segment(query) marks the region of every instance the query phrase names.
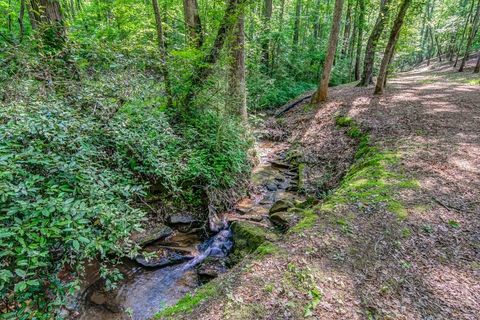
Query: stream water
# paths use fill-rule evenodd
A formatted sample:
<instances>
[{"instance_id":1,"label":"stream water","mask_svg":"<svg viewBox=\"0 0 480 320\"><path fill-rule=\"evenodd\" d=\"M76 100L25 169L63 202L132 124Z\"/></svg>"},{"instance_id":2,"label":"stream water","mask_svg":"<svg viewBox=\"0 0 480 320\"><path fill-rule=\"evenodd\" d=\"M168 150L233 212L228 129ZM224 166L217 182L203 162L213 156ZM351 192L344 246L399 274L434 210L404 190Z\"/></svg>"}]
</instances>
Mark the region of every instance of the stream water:
<instances>
[{"instance_id":1,"label":"stream water","mask_svg":"<svg viewBox=\"0 0 480 320\"><path fill-rule=\"evenodd\" d=\"M76 319L87 320L113 320L128 319L141 320L148 319L160 310L175 303L186 294L190 292L203 283L202 274L199 270L204 267L207 258L218 262L224 261L233 247L232 234L231 229L227 227L203 242L197 233L184 233L177 230L173 235L148 245L145 249L161 256L172 256L176 258L176 264L160 267L150 267L141 261L126 261L118 267L124 278L115 290L106 291L101 280L93 281L81 295ZM238 202L234 211L225 213L222 217L228 222L242 220L269 227L273 227L268 218L268 210L276 200L295 198L295 183L296 173L291 171L288 165L283 162L287 145L266 141L260 143L257 149L260 163L253 169L252 182L254 191L247 197ZM221 269L222 263L218 263L212 267ZM203 275L209 273L207 265L207 272L203 271ZM227 270L213 270L222 272Z\"/></svg>"}]
</instances>

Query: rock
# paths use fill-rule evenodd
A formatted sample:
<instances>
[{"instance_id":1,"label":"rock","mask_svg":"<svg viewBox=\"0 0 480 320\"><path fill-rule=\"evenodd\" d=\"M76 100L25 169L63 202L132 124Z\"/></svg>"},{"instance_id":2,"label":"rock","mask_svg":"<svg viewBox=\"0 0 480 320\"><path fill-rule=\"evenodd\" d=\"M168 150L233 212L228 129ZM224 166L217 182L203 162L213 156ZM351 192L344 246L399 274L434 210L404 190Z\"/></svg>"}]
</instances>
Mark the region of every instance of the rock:
<instances>
[{"instance_id":1,"label":"rock","mask_svg":"<svg viewBox=\"0 0 480 320\"><path fill-rule=\"evenodd\" d=\"M286 211L294 206L290 201L284 200L279 200L273 204L269 211L270 216L271 215L277 212Z\"/></svg>"},{"instance_id":2,"label":"rock","mask_svg":"<svg viewBox=\"0 0 480 320\"><path fill-rule=\"evenodd\" d=\"M192 214L184 213L176 213L178 214L174 214L169 217L169 223L172 224L193 224L198 223L198 221Z\"/></svg>"},{"instance_id":3,"label":"rock","mask_svg":"<svg viewBox=\"0 0 480 320\"><path fill-rule=\"evenodd\" d=\"M225 263L225 259L221 259L214 257L209 257L203 261L201 265L197 268L197 272L200 277L208 278L207 279L207 280L212 279L217 277L221 274L226 272L227 268Z\"/></svg>"},{"instance_id":4,"label":"rock","mask_svg":"<svg viewBox=\"0 0 480 320\"><path fill-rule=\"evenodd\" d=\"M289 169L290 167L290 165L289 164L277 161L270 161L270 162L273 168L274 167L282 169Z\"/></svg>"},{"instance_id":5,"label":"rock","mask_svg":"<svg viewBox=\"0 0 480 320\"><path fill-rule=\"evenodd\" d=\"M277 185L274 183L268 183L266 186L267 190L272 192L277 190Z\"/></svg>"},{"instance_id":6,"label":"rock","mask_svg":"<svg viewBox=\"0 0 480 320\"><path fill-rule=\"evenodd\" d=\"M283 230L287 229L292 225L294 224L295 216L293 213L285 212L276 212L269 217L273 224L277 226Z\"/></svg>"},{"instance_id":7,"label":"rock","mask_svg":"<svg viewBox=\"0 0 480 320\"><path fill-rule=\"evenodd\" d=\"M90 299L90 301L95 304L98 305L104 305L108 301L108 297L103 292L99 291L95 291L91 294Z\"/></svg>"},{"instance_id":8,"label":"rock","mask_svg":"<svg viewBox=\"0 0 480 320\"><path fill-rule=\"evenodd\" d=\"M163 239L173 234L173 230L169 227L165 225L161 224L157 224L153 229L149 230L147 230L144 234L140 234L135 237L134 236L134 241L143 247L149 244L158 240Z\"/></svg>"},{"instance_id":9,"label":"rock","mask_svg":"<svg viewBox=\"0 0 480 320\"><path fill-rule=\"evenodd\" d=\"M266 228L250 223L247 221L235 221L230 225L233 232L233 243L234 241L233 252L228 257L228 265L234 264L238 262L246 255L254 251L263 243L267 240L273 242L278 241L278 235Z\"/></svg>"},{"instance_id":10,"label":"rock","mask_svg":"<svg viewBox=\"0 0 480 320\"><path fill-rule=\"evenodd\" d=\"M181 263L192 259L192 256L188 256L182 255L176 252L168 252L165 256L156 258L154 257L147 260L144 256L140 255L135 258L135 261L144 267L149 268L161 268Z\"/></svg>"}]
</instances>

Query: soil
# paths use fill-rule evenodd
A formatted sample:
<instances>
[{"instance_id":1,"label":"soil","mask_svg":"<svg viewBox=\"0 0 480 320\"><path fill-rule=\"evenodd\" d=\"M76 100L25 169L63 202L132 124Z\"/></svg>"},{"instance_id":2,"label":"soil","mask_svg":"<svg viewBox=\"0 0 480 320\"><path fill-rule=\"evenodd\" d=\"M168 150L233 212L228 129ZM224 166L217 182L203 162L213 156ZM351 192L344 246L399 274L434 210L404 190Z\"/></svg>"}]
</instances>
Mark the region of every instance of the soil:
<instances>
[{"instance_id":1,"label":"soil","mask_svg":"<svg viewBox=\"0 0 480 320\"><path fill-rule=\"evenodd\" d=\"M357 88L351 84L330 89L329 101L314 109L304 101L278 118L269 119L267 137L288 142L300 161L305 164L305 193L319 196L337 186L352 163L359 144L335 126L336 115L350 116L371 138L371 142L381 150L398 153L401 160L390 169L417 181L420 187L399 192L395 196L407 210L406 216L401 219L380 202L366 207L360 203L350 203L337 207L329 213L317 211L318 219L314 226L299 232L288 232L277 245L280 253L243 261L228 273L215 280L221 292L199 304L191 313L175 316L186 319L298 319L306 317L319 319L480 319L480 85L467 83L480 77L471 73L475 60L474 56L463 74L455 72L448 62L423 65L413 71L402 73L391 79L384 96L373 96L373 88ZM347 216L349 220L349 229L340 228L338 222Z\"/></svg>"}]
</instances>

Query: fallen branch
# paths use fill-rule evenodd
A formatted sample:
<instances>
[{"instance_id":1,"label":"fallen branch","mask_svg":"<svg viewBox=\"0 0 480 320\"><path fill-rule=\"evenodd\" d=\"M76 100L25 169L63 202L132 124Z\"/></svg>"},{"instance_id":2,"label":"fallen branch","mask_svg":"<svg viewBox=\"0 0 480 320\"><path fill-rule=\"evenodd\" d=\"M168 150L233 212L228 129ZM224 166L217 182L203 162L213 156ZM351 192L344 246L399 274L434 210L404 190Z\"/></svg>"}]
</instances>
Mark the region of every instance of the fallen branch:
<instances>
[{"instance_id":1,"label":"fallen branch","mask_svg":"<svg viewBox=\"0 0 480 320\"><path fill-rule=\"evenodd\" d=\"M309 92L288 102L288 103L284 105L280 111L275 114L275 117L277 117L281 116L290 110L299 105L307 100L311 98L314 93L314 90L313 92Z\"/></svg>"}]
</instances>

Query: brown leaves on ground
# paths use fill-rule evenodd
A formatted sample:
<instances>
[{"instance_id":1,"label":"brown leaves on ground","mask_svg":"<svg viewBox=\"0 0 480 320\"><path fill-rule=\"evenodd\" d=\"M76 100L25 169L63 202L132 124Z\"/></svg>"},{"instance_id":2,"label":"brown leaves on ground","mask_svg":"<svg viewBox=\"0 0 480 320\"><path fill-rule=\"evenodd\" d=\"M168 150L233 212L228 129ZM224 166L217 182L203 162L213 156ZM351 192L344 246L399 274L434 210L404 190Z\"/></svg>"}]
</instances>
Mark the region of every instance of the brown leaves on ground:
<instances>
[{"instance_id":1,"label":"brown leaves on ground","mask_svg":"<svg viewBox=\"0 0 480 320\"><path fill-rule=\"evenodd\" d=\"M328 213L320 213L317 224L311 229L288 235L280 245L280 253L242 263L220 281L222 294L201 305L187 319L300 319L305 317L327 319L480 319L480 86L466 84L467 73L461 78L446 64L401 74L391 80L385 95L378 97L372 95L372 89L347 86L331 89L329 101L316 110L306 105L297 106L286 114L281 126L275 126L277 138L279 127L283 127L290 142L297 147L302 161L308 164L308 186L312 191L337 185L353 159L356 143L334 127L335 114L348 115L370 134L373 142L383 150L392 150L402 155L394 170L419 181L420 188L396 194L409 212L403 221L379 203L368 208L352 203ZM348 220L348 230L338 227L343 218Z\"/></svg>"}]
</instances>

